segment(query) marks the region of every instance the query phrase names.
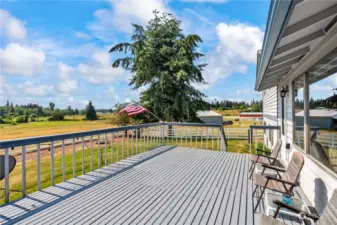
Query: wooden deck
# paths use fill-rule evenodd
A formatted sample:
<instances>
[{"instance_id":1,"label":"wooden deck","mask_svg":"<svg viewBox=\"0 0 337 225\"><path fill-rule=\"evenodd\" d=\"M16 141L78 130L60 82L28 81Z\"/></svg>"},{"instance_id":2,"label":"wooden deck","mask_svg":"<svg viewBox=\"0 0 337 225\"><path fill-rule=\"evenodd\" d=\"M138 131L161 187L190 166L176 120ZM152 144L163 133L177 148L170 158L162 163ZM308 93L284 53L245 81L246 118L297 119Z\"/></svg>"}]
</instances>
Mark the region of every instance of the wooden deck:
<instances>
[{"instance_id":1,"label":"wooden deck","mask_svg":"<svg viewBox=\"0 0 337 225\"><path fill-rule=\"evenodd\" d=\"M149 151L84 175L32 194L23 199L6 205L0 208L0 223L10 224L14 223L23 224L225 224L254 225L254 220L252 190L252 182L248 179L249 155L178 147L174 148L164 146L153 150Z\"/></svg>"}]
</instances>

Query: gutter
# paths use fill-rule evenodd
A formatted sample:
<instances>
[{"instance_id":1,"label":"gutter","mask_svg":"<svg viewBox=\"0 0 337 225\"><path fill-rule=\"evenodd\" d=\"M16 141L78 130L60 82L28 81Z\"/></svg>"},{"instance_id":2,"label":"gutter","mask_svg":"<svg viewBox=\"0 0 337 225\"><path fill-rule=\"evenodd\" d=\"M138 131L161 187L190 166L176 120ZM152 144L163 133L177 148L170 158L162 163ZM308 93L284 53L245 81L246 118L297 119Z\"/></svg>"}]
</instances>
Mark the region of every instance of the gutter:
<instances>
[{"instance_id":1,"label":"gutter","mask_svg":"<svg viewBox=\"0 0 337 225\"><path fill-rule=\"evenodd\" d=\"M269 65L272 57L276 51L276 47L280 41L284 31L286 25L295 6L297 2L296 0L271 0L270 8L269 11L267 24L260 61L257 66L257 74L255 86L255 91L261 91L260 87L262 80Z\"/></svg>"}]
</instances>

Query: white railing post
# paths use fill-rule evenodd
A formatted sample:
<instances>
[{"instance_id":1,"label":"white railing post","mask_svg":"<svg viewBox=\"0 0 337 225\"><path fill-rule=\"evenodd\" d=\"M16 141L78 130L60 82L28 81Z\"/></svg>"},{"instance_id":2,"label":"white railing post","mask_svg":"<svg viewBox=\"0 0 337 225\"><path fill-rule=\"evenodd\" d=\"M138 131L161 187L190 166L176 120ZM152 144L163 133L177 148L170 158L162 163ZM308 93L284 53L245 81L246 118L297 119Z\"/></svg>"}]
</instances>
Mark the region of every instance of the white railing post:
<instances>
[{"instance_id":1,"label":"white railing post","mask_svg":"<svg viewBox=\"0 0 337 225\"><path fill-rule=\"evenodd\" d=\"M9 150L7 147L5 150L5 164L4 162L5 166L5 203L8 203L9 201Z\"/></svg>"},{"instance_id":2,"label":"white railing post","mask_svg":"<svg viewBox=\"0 0 337 225\"><path fill-rule=\"evenodd\" d=\"M37 177L38 187L38 191L42 190L41 189L41 172L40 157L40 144L41 143L37 144Z\"/></svg>"},{"instance_id":3,"label":"white railing post","mask_svg":"<svg viewBox=\"0 0 337 225\"><path fill-rule=\"evenodd\" d=\"M250 127L249 132L249 136L250 150L250 154L252 154L252 130Z\"/></svg>"},{"instance_id":4,"label":"white railing post","mask_svg":"<svg viewBox=\"0 0 337 225\"><path fill-rule=\"evenodd\" d=\"M85 168L84 164L85 166L84 159L84 137L82 137L82 148L81 155L82 161L81 159L82 163L82 174L85 174Z\"/></svg>"},{"instance_id":5,"label":"white railing post","mask_svg":"<svg viewBox=\"0 0 337 225\"><path fill-rule=\"evenodd\" d=\"M61 149L62 153L60 154L62 154L61 158L62 162L61 161L62 167L62 180L64 183L65 179L65 149L64 149L65 147L64 140L62 140L62 151Z\"/></svg>"},{"instance_id":6,"label":"white railing post","mask_svg":"<svg viewBox=\"0 0 337 225\"><path fill-rule=\"evenodd\" d=\"M104 158L105 162L104 163L106 167L107 165L107 133L104 134L105 143L104 141L105 146L104 153L105 157Z\"/></svg>"},{"instance_id":7,"label":"white railing post","mask_svg":"<svg viewBox=\"0 0 337 225\"><path fill-rule=\"evenodd\" d=\"M50 152L51 156L51 185L54 186L54 143L55 142L51 141L51 148Z\"/></svg>"},{"instance_id":8,"label":"white railing post","mask_svg":"<svg viewBox=\"0 0 337 225\"><path fill-rule=\"evenodd\" d=\"M98 157L97 155L98 159L97 157L98 162L98 166L96 167L100 168L101 166L101 157L100 142L100 134L98 134L97 139L97 145L98 155L97 153Z\"/></svg>"},{"instance_id":9,"label":"white railing post","mask_svg":"<svg viewBox=\"0 0 337 225\"><path fill-rule=\"evenodd\" d=\"M22 196L25 197L26 195L26 147L24 146L22 146Z\"/></svg>"},{"instance_id":10,"label":"white railing post","mask_svg":"<svg viewBox=\"0 0 337 225\"><path fill-rule=\"evenodd\" d=\"M92 161L93 157L92 151L93 147L93 139L91 134L90 139L90 171L92 171L93 167L93 159Z\"/></svg>"},{"instance_id":11,"label":"white railing post","mask_svg":"<svg viewBox=\"0 0 337 225\"><path fill-rule=\"evenodd\" d=\"M72 143L72 148L73 146L72 151L72 159L73 163L72 161L73 167L73 178L76 177L76 147L75 138L73 138Z\"/></svg>"}]
</instances>

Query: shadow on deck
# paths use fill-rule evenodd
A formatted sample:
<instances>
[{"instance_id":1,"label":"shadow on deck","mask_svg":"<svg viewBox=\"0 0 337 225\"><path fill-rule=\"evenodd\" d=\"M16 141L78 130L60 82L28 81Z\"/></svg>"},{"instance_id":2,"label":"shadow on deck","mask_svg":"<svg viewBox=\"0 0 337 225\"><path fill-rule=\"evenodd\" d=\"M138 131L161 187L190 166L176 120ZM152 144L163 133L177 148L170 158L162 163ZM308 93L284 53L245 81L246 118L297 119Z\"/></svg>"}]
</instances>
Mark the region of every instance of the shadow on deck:
<instances>
[{"instance_id":1,"label":"shadow on deck","mask_svg":"<svg viewBox=\"0 0 337 225\"><path fill-rule=\"evenodd\" d=\"M32 224L231 224L254 225L254 219L252 197L252 182L248 178L249 156L241 154L177 147L172 149L172 147L163 146L150 151L146 152L70 180L29 195L25 198L6 205L0 208L0 223L9 224L13 223ZM263 211L263 204L261 204L259 211Z\"/></svg>"}]
</instances>

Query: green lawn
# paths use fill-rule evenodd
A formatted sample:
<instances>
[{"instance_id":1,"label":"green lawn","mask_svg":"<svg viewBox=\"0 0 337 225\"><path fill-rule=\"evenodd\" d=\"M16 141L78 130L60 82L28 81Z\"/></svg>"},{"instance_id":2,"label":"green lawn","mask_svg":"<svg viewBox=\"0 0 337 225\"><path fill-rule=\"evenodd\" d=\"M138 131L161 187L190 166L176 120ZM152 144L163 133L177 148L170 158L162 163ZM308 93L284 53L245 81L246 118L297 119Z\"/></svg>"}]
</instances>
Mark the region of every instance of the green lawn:
<instances>
[{"instance_id":1,"label":"green lawn","mask_svg":"<svg viewBox=\"0 0 337 225\"><path fill-rule=\"evenodd\" d=\"M117 144L114 144L113 151L109 145L107 145L106 156L105 151L104 144L100 144L101 160L101 166L105 166L105 156L107 160L107 164L118 161L136 154L136 145L135 141L131 139L124 142L124 153L122 150L122 143L120 138L117 152ZM219 142L217 139L205 141L197 140L188 138L189 139L180 139L176 140L168 139L164 140L166 145L174 145L198 148L218 149ZM21 197L21 175L22 165L20 160L10 175L10 202ZM37 191L37 164L36 160L30 160L26 162L27 194ZM41 189L51 186L51 165L50 157L45 157L41 159ZM249 146L247 140L228 140L228 147L227 151L232 152L245 153L249 153ZM56 148L54 158L55 166L54 173L55 175L55 184L62 182L62 163L61 148ZM73 157L71 152L65 154L65 179L67 180L73 178ZM75 154L76 160L76 175L78 176L82 174L82 150L78 148ZM141 145L142 148L142 152L158 146L159 143L148 144L148 142L143 140L138 142L138 153ZM86 173L90 171L90 150L85 147L84 154L84 159L85 171ZM99 160L98 155L98 150L96 147L92 152L92 156L93 170L98 168L98 164ZM4 204L4 179L0 183L1 190L0 193L0 203Z\"/></svg>"}]
</instances>

